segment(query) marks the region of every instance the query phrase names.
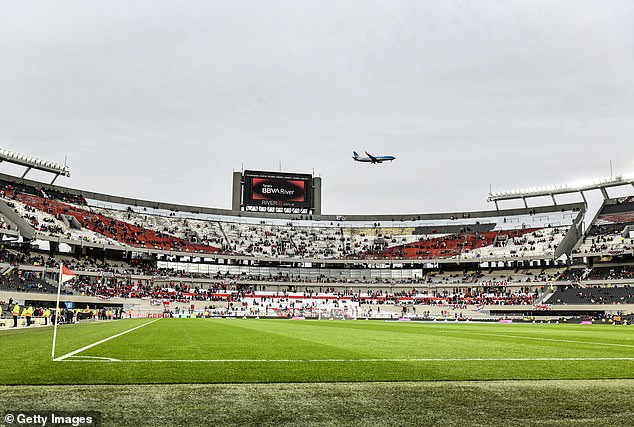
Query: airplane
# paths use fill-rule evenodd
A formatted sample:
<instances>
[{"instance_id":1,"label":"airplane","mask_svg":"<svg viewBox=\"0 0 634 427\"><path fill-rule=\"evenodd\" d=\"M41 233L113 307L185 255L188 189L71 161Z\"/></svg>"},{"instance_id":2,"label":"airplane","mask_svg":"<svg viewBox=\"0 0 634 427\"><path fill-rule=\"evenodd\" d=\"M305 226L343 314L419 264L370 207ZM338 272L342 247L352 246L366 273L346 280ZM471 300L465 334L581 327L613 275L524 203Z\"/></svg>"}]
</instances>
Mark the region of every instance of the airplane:
<instances>
[{"instance_id":1,"label":"airplane","mask_svg":"<svg viewBox=\"0 0 634 427\"><path fill-rule=\"evenodd\" d=\"M360 162L370 162L374 164L377 163L381 163L387 161L392 161L396 159L394 158L396 157L387 155L381 156L374 156L365 151L366 156L368 157L362 157L355 151L353 151L353 160Z\"/></svg>"}]
</instances>

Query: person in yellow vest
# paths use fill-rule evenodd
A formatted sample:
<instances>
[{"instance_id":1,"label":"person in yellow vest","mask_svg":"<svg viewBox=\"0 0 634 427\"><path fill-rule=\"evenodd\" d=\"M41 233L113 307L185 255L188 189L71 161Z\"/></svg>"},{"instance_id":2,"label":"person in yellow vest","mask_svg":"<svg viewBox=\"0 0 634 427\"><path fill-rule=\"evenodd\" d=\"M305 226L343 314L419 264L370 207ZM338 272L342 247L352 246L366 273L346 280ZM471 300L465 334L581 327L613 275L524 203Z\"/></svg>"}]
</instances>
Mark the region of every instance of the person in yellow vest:
<instances>
[{"instance_id":1,"label":"person in yellow vest","mask_svg":"<svg viewBox=\"0 0 634 427\"><path fill-rule=\"evenodd\" d=\"M33 314L33 308L30 304L26 310L26 320L27 326L30 326L31 324L31 318Z\"/></svg>"},{"instance_id":2,"label":"person in yellow vest","mask_svg":"<svg viewBox=\"0 0 634 427\"><path fill-rule=\"evenodd\" d=\"M48 320L51 314L51 312L49 308L46 308L44 311L43 315L44 317L44 325L46 325L48 324Z\"/></svg>"},{"instance_id":3,"label":"person in yellow vest","mask_svg":"<svg viewBox=\"0 0 634 427\"><path fill-rule=\"evenodd\" d=\"M93 309L92 312L92 317L95 321L96 320L98 315L98 311L97 309Z\"/></svg>"},{"instance_id":4,"label":"person in yellow vest","mask_svg":"<svg viewBox=\"0 0 634 427\"><path fill-rule=\"evenodd\" d=\"M14 322L13 327L17 327L18 322L18 318L20 315L20 308L19 304L16 303L13 308L12 311L13 320Z\"/></svg>"},{"instance_id":5,"label":"person in yellow vest","mask_svg":"<svg viewBox=\"0 0 634 427\"><path fill-rule=\"evenodd\" d=\"M20 316L24 321L25 323L26 321L27 308L25 305L22 309Z\"/></svg>"}]
</instances>

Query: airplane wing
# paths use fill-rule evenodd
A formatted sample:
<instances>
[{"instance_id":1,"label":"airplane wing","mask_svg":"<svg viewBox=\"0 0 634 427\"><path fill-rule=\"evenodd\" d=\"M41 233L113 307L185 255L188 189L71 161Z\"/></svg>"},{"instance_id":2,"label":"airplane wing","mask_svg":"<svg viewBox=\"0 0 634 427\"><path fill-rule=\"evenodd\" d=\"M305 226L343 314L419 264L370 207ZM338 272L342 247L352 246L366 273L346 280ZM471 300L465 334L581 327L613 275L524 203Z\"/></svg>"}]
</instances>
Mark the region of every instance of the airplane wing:
<instances>
[{"instance_id":1,"label":"airplane wing","mask_svg":"<svg viewBox=\"0 0 634 427\"><path fill-rule=\"evenodd\" d=\"M381 160L370 154L366 151L365 154L368 156L372 163L381 163Z\"/></svg>"}]
</instances>

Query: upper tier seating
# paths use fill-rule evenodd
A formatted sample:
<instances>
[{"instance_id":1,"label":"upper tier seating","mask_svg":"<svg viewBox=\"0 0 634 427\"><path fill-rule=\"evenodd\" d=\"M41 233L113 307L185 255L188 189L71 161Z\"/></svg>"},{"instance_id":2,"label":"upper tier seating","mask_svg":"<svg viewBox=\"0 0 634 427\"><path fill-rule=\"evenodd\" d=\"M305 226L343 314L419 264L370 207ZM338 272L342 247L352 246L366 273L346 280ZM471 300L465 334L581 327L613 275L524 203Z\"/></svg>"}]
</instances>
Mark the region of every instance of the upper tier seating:
<instances>
[{"instance_id":1,"label":"upper tier seating","mask_svg":"<svg viewBox=\"0 0 634 427\"><path fill-rule=\"evenodd\" d=\"M579 254L620 252L626 250L630 250L634 249L634 197L628 197L624 198L616 199L607 202L599 213L583 239L574 252Z\"/></svg>"},{"instance_id":2,"label":"upper tier seating","mask_svg":"<svg viewBox=\"0 0 634 427\"><path fill-rule=\"evenodd\" d=\"M12 208L30 224L34 228L36 232L51 236L61 237L69 239L86 241L100 244L121 245L116 240L112 239L86 228L74 228L64 222L60 214L55 215L47 208L43 210L22 202L19 198L36 197L32 196L20 195L18 199L12 199L6 200L7 205Z\"/></svg>"},{"instance_id":3,"label":"upper tier seating","mask_svg":"<svg viewBox=\"0 0 634 427\"><path fill-rule=\"evenodd\" d=\"M470 259L479 261L496 258L541 257L552 257L569 229L573 214L556 212L537 215L529 214L508 217L470 218L468 214L447 220L392 223L386 227L378 223L358 225L352 223L338 224L315 221L278 223L271 221L247 222L243 219L210 217L203 214L167 212L154 208L85 206L85 200L65 201L69 196L60 191L48 191L5 183L3 191L8 202L41 233L103 244L119 245L196 253L221 253L259 257L287 258L292 257L327 259L410 259L415 260L454 259Z\"/></svg>"},{"instance_id":4,"label":"upper tier seating","mask_svg":"<svg viewBox=\"0 0 634 427\"><path fill-rule=\"evenodd\" d=\"M21 193L14 196L21 205L14 203L17 212L30 221L36 230L48 235L61 236L69 238L78 237L83 240L99 241L112 244L125 244L136 247L193 252L200 252L213 253L218 251L217 247L193 242L161 232L157 232L149 229L105 216L82 207L35 195ZM80 226L79 230L62 222L62 217L73 217ZM83 230L89 230L94 233L82 233Z\"/></svg>"}]
</instances>

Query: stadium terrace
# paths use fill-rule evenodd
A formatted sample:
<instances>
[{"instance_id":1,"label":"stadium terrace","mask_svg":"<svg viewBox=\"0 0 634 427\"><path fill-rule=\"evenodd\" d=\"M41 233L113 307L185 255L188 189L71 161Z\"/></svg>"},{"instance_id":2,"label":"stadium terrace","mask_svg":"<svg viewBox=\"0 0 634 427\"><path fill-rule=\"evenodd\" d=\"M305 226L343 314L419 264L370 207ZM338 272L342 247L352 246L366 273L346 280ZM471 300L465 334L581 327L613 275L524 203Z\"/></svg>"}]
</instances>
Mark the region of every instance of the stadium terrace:
<instances>
[{"instance_id":1,"label":"stadium terrace","mask_svg":"<svg viewBox=\"0 0 634 427\"><path fill-rule=\"evenodd\" d=\"M529 207L524 198L540 196L535 191L513 194L524 199L524 207L500 210L497 198L510 198L510 193L491 194L497 208L491 211L396 215L323 215L314 202L320 200L320 182L309 175L249 171L234 174L234 201L231 210L180 205L127 198L78 190L0 173L0 228L5 244L0 256L3 273L0 285L0 300L52 307L60 262L71 268L77 277L63 287L64 299L76 307L107 308L137 316L172 315L186 316L341 317L434 319L561 318L607 319L631 316L634 243L634 197L606 198L588 230L581 229L587 209L586 202L559 204ZM265 194L285 195L290 185L306 198L295 198L301 206L273 200L279 209L272 209L264 202L256 210L247 199L257 201Z\"/></svg>"}]
</instances>

